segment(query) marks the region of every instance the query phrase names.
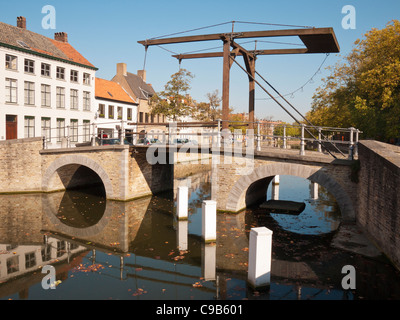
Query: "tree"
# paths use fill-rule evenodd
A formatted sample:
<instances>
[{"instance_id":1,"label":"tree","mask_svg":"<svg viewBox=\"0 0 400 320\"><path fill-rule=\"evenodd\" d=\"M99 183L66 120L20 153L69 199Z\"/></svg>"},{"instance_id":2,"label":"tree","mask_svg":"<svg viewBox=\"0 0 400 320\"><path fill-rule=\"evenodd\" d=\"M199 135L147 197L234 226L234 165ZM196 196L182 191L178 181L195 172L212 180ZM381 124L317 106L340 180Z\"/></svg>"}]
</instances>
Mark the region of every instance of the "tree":
<instances>
[{"instance_id":1,"label":"tree","mask_svg":"<svg viewBox=\"0 0 400 320\"><path fill-rule=\"evenodd\" d=\"M335 65L330 74L324 81L324 86L317 89L313 99L311 111L307 114L307 118L315 125L320 125L340 127L355 127L364 132L364 137L372 138L380 140L387 140L394 137L399 137L400 127L400 21L394 20L387 24L383 30L373 29L365 34L364 39L355 41L355 46L351 53L341 62Z\"/></svg>"},{"instance_id":2,"label":"tree","mask_svg":"<svg viewBox=\"0 0 400 320\"><path fill-rule=\"evenodd\" d=\"M151 99L150 103L151 113L154 114L162 114L174 121L178 121L183 117L190 115L193 110L192 100L187 93L190 89L190 81L194 76L188 71L184 69L180 69L177 73L173 74L165 86L165 90L155 94Z\"/></svg>"},{"instance_id":3,"label":"tree","mask_svg":"<svg viewBox=\"0 0 400 320\"><path fill-rule=\"evenodd\" d=\"M207 93L208 102L201 102L196 105L196 110L195 115L196 119L200 120L201 121L214 121L221 118L222 116L222 111L219 107L221 101L218 90L215 90L215 91L211 93Z\"/></svg>"}]
</instances>

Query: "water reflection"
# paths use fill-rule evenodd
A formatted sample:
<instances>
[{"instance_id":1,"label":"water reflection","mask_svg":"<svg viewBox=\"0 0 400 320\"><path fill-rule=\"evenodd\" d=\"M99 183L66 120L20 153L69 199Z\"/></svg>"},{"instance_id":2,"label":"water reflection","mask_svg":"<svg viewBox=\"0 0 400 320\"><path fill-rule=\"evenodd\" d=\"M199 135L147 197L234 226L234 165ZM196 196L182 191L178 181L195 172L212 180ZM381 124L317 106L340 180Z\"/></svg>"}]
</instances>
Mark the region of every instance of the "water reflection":
<instances>
[{"instance_id":1,"label":"water reflection","mask_svg":"<svg viewBox=\"0 0 400 320\"><path fill-rule=\"evenodd\" d=\"M317 199L311 199L309 187L300 184L297 190L285 188L285 178L281 177L279 196L306 192L313 211L321 222L317 233L302 232L312 225L307 219L289 223L287 219L259 212L257 208L251 208L238 214L218 214L217 243L205 246L201 239L201 201L210 198L211 184L209 171L185 178L175 180L174 190L155 196L128 202L106 201L78 191L45 195L21 195L0 197L1 214L0 237L0 299L159 299L163 300L212 299L379 299L400 298L400 276L387 262L371 260L358 255L332 248L331 243L337 227L329 219L340 221L340 215L332 214L335 204L324 202L328 199L321 188ZM250 228L264 225L273 230L273 253L271 287L268 292L256 292L247 287L248 237ZM189 185L189 221L178 221L174 214L177 185ZM341 289L341 267L346 264L355 265L358 273L357 290L345 291ZM61 281L56 290L44 290L41 286L42 275L39 269L47 263L56 267L57 279ZM303 228L295 226L303 222Z\"/></svg>"}]
</instances>

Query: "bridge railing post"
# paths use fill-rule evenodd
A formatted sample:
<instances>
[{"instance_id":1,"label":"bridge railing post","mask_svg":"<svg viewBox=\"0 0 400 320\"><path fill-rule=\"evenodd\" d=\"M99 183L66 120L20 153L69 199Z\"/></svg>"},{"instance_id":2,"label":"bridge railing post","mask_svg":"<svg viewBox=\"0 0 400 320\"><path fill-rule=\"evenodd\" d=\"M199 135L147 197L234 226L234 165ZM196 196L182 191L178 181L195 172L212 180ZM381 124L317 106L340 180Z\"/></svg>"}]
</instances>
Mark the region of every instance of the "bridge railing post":
<instances>
[{"instance_id":1,"label":"bridge railing post","mask_svg":"<svg viewBox=\"0 0 400 320\"><path fill-rule=\"evenodd\" d=\"M300 149L300 154L301 156L305 155L305 124L301 124L301 132Z\"/></svg>"},{"instance_id":2,"label":"bridge railing post","mask_svg":"<svg viewBox=\"0 0 400 320\"><path fill-rule=\"evenodd\" d=\"M216 120L218 121L218 125L217 129L218 127L217 136L217 146L218 148L221 147L221 119Z\"/></svg>"},{"instance_id":3,"label":"bridge railing post","mask_svg":"<svg viewBox=\"0 0 400 320\"><path fill-rule=\"evenodd\" d=\"M353 159L354 155L354 138L353 136L355 128L351 127L350 129L349 127L350 132L349 143L349 152L348 159L351 160Z\"/></svg>"},{"instance_id":4,"label":"bridge railing post","mask_svg":"<svg viewBox=\"0 0 400 320\"><path fill-rule=\"evenodd\" d=\"M286 149L287 147L287 142L286 129L286 125L284 125L283 128L283 148Z\"/></svg>"},{"instance_id":5,"label":"bridge railing post","mask_svg":"<svg viewBox=\"0 0 400 320\"><path fill-rule=\"evenodd\" d=\"M92 135L91 146L95 146L96 144L96 124L94 123L92 123Z\"/></svg>"},{"instance_id":6,"label":"bridge railing post","mask_svg":"<svg viewBox=\"0 0 400 320\"><path fill-rule=\"evenodd\" d=\"M125 133L124 125L124 121L122 120L121 119L120 134L120 145L124 145Z\"/></svg>"},{"instance_id":7,"label":"bridge railing post","mask_svg":"<svg viewBox=\"0 0 400 320\"><path fill-rule=\"evenodd\" d=\"M354 156L358 156L358 149L359 135L360 131L361 130L357 129L355 131L355 139L354 154L353 152Z\"/></svg>"},{"instance_id":8,"label":"bridge railing post","mask_svg":"<svg viewBox=\"0 0 400 320\"><path fill-rule=\"evenodd\" d=\"M318 127L318 152L321 153L322 153L321 137L322 129L321 127Z\"/></svg>"},{"instance_id":9,"label":"bridge railing post","mask_svg":"<svg viewBox=\"0 0 400 320\"><path fill-rule=\"evenodd\" d=\"M43 136L42 139L43 145L43 149L47 149L47 140L46 136Z\"/></svg>"},{"instance_id":10,"label":"bridge railing post","mask_svg":"<svg viewBox=\"0 0 400 320\"><path fill-rule=\"evenodd\" d=\"M67 132L66 143L66 147L69 148L70 148L70 143L71 139L70 138L70 126L67 126Z\"/></svg>"},{"instance_id":11,"label":"bridge railing post","mask_svg":"<svg viewBox=\"0 0 400 320\"><path fill-rule=\"evenodd\" d=\"M257 151L261 151L261 138L260 127L260 123L261 122L257 121L257 135L256 140L257 138L256 144L257 142L256 149Z\"/></svg>"}]
</instances>

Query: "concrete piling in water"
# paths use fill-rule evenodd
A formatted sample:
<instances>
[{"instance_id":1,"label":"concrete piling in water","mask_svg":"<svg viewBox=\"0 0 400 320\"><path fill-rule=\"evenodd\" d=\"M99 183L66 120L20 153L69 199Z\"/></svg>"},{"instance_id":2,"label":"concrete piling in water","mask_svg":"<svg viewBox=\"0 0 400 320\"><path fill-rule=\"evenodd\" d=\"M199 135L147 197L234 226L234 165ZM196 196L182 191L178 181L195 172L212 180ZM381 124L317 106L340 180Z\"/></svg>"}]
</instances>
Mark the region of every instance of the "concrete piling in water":
<instances>
[{"instance_id":1,"label":"concrete piling in water","mask_svg":"<svg viewBox=\"0 0 400 320\"><path fill-rule=\"evenodd\" d=\"M252 228L250 232L249 247L248 275L248 281L249 285L255 289L258 288L268 288L270 285L271 265L272 255L272 236L273 232L265 227L260 227L256 228Z\"/></svg>"},{"instance_id":2,"label":"concrete piling in water","mask_svg":"<svg viewBox=\"0 0 400 320\"><path fill-rule=\"evenodd\" d=\"M187 220L188 218L188 187L186 186L180 186L178 187L177 198L177 209L176 213L178 221L179 220Z\"/></svg>"},{"instance_id":3,"label":"concrete piling in water","mask_svg":"<svg viewBox=\"0 0 400 320\"><path fill-rule=\"evenodd\" d=\"M211 243L216 241L216 201L212 200L204 200L202 204L202 237L206 244L207 243Z\"/></svg>"}]
</instances>

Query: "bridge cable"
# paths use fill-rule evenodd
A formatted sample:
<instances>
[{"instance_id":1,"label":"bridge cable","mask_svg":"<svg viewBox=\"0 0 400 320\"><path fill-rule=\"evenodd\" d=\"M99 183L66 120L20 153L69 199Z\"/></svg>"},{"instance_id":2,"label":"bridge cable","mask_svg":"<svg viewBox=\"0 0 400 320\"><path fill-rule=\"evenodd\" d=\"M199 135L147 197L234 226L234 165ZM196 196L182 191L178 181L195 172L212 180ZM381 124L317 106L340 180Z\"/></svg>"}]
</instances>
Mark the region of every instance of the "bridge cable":
<instances>
[{"instance_id":1,"label":"bridge cable","mask_svg":"<svg viewBox=\"0 0 400 320\"><path fill-rule=\"evenodd\" d=\"M300 125L302 124L284 107L280 102L275 99L272 94L261 85L250 73L246 70L232 57L229 57L246 73L247 73L249 77L263 89L271 98L272 99L287 113L294 121ZM328 149L323 145L321 141L317 141L319 140L306 128L305 129L306 131L323 147L324 147L329 154L336 159L338 158L333 154L331 153L329 149Z\"/></svg>"},{"instance_id":2,"label":"bridge cable","mask_svg":"<svg viewBox=\"0 0 400 320\"><path fill-rule=\"evenodd\" d=\"M261 79L265 81L268 85L269 86L284 100L288 105L292 107L292 109L296 111L309 125L310 126L314 127L314 129L317 129L317 127L311 123L308 119L301 114L288 100L279 92L263 77L256 71L255 72L256 74L261 77ZM341 155L345 156L339 148L328 140L327 140L325 136L321 131L321 135L325 141L323 142L327 142L331 144ZM321 144L326 150L327 148L322 145L322 141Z\"/></svg>"}]
</instances>

